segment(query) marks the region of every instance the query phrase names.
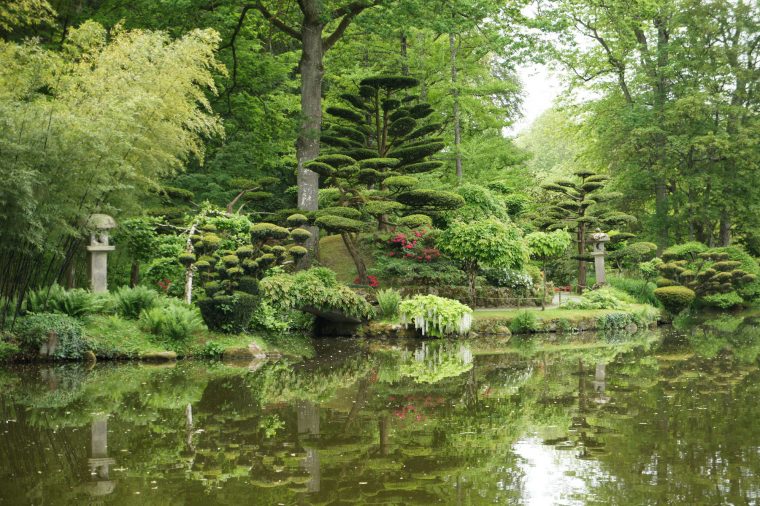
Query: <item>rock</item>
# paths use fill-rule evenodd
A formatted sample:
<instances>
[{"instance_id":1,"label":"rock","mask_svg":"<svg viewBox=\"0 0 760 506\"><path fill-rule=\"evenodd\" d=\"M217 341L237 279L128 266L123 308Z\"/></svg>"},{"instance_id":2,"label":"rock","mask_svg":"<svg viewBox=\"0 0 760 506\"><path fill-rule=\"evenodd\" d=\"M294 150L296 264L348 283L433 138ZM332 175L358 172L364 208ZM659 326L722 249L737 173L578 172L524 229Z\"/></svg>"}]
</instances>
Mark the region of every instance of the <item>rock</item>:
<instances>
[{"instance_id":1,"label":"rock","mask_svg":"<svg viewBox=\"0 0 760 506\"><path fill-rule=\"evenodd\" d=\"M93 363L97 362L97 358L95 354L91 351L87 350L83 355L84 360L88 363Z\"/></svg>"},{"instance_id":2,"label":"rock","mask_svg":"<svg viewBox=\"0 0 760 506\"><path fill-rule=\"evenodd\" d=\"M267 355L259 346L254 343L251 343L246 347L229 348L224 350L223 355L223 360L228 361L238 361L242 360L249 361L256 359L262 359L267 357Z\"/></svg>"},{"instance_id":3,"label":"rock","mask_svg":"<svg viewBox=\"0 0 760 506\"><path fill-rule=\"evenodd\" d=\"M496 325L493 330L494 335L505 336L511 336L512 334L511 330L507 326L503 325Z\"/></svg>"},{"instance_id":4,"label":"rock","mask_svg":"<svg viewBox=\"0 0 760 506\"><path fill-rule=\"evenodd\" d=\"M178 358L176 352L170 351L160 351L158 352L150 352L140 355L140 359L144 361L155 362L165 362L174 361Z\"/></svg>"}]
</instances>

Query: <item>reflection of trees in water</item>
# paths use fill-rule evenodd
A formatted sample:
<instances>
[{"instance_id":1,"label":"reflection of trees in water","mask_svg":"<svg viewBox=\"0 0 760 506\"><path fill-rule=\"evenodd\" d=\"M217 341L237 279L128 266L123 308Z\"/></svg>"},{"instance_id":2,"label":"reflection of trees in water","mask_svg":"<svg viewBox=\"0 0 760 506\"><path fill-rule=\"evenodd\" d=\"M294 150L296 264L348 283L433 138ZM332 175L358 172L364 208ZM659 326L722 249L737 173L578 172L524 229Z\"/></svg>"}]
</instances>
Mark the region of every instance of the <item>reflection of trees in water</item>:
<instances>
[{"instance_id":1,"label":"reflection of trees in water","mask_svg":"<svg viewBox=\"0 0 760 506\"><path fill-rule=\"evenodd\" d=\"M442 341L434 341L432 342L424 342L411 354L406 352L399 369L401 376L410 378L419 383L437 383L443 379L458 376L472 369L473 363L473 356L469 347L462 343Z\"/></svg>"},{"instance_id":2,"label":"reflection of trees in water","mask_svg":"<svg viewBox=\"0 0 760 506\"><path fill-rule=\"evenodd\" d=\"M675 346L646 352L646 343L585 347L547 348L535 343L532 354L473 355L462 351L458 343L433 342L406 354L400 351L289 363L267 363L254 373L222 366L186 365L164 370L145 367L106 368L81 375L71 372L71 397L56 397L50 387L64 382L40 377L36 368L34 381L14 381L16 393L0 393L0 415L20 418L7 446L0 444L0 471L15 465L24 476L17 489L40 483L39 493L47 497L57 488L89 481L87 451L93 414L113 407L108 424L108 451L129 473L108 475L120 483L111 496L126 499L145 486L145 476L160 481L157 496L167 502L196 499L208 491L222 502L244 502L255 496L258 503L328 503L350 499L358 503L519 503L526 477L514 447L527 439L544 442L543 448L600 462L595 468L578 466L578 477L593 487L588 496L601 503L638 504L704 495L708 503L720 502L718 490L738 505L758 489L751 477L760 472L760 458L748 442L760 441L756 397L760 392L760 372L723 353L711 360ZM393 372L409 362L444 367L449 360L467 369L430 383ZM60 473L35 474L37 469L59 469L60 453L72 462ZM586 468L615 477L602 483L582 474ZM88 429L52 431L57 424ZM53 453L39 448L55 443Z\"/></svg>"}]
</instances>

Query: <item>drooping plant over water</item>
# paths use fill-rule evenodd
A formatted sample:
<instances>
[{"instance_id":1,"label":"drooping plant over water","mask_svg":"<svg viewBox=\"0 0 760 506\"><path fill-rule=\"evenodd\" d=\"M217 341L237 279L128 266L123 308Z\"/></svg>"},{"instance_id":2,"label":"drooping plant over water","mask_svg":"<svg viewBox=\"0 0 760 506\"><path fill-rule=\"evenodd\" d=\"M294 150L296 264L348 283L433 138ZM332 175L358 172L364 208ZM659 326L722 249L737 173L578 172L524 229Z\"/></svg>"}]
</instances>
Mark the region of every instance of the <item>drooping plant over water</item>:
<instances>
[{"instance_id":1,"label":"drooping plant over water","mask_svg":"<svg viewBox=\"0 0 760 506\"><path fill-rule=\"evenodd\" d=\"M432 295L418 295L400 302L399 311L401 323L407 326L411 324L425 336L442 337L448 335L464 335L469 332L472 322L472 309L458 301Z\"/></svg>"}]
</instances>

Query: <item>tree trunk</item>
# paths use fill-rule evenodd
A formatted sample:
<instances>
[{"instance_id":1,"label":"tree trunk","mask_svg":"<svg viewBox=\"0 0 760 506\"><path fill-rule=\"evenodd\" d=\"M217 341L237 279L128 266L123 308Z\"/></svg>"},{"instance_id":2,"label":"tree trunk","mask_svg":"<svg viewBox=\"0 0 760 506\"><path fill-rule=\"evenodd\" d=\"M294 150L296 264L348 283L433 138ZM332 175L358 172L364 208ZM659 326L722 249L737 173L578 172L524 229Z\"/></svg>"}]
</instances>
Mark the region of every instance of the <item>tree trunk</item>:
<instances>
[{"instance_id":1,"label":"tree trunk","mask_svg":"<svg viewBox=\"0 0 760 506\"><path fill-rule=\"evenodd\" d=\"M730 245L731 239L731 219L728 211L724 209L721 213L720 221L719 226L719 237L720 245L725 247Z\"/></svg>"},{"instance_id":2,"label":"tree trunk","mask_svg":"<svg viewBox=\"0 0 760 506\"><path fill-rule=\"evenodd\" d=\"M139 283L140 266L138 261L133 261L131 266L130 277L130 287L136 287Z\"/></svg>"},{"instance_id":3,"label":"tree trunk","mask_svg":"<svg viewBox=\"0 0 760 506\"><path fill-rule=\"evenodd\" d=\"M457 54L458 50L455 33L449 33L449 44L451 60L451 76L453 104L454 138L454 144L456 171L456 175L459 182L461 182L463 177L463 172L461 152L461 122L459 106L459 91L457 85Z\"/></svg>"},{"instance_id":4,"label":"tree trunk","mask_svg":"<svg viewBox=\"0 0 760 506\"><path fill-rule=\"evenodd\" d=\"M403 76L409 76L409 69L407 52L408 44L406 33L402 32L400 36L400 52L402 60L401 70Z\"/></svg>"},{"instance_id":5,"label":"tree trunk","mask_svg":"<svg viewBox=\"0 0 760 506\"><path fill-rule=\"evenodd\" d=\"M467 271L468 279L468 284L470 295L470 300L473 310L476 306L476 287L477 269L471 269Z\"/></svg>"},{"instance_id":6,"label":"tree trunk","mask_svg":"<svg viewBox=\"0 0 760 506\"><path fill-rule=\"evenodd\" d=\"M186 269L186 275L184 293L184 302L191 305L192 299L192 295L194 276L196 269L195 265L191 264ZM188 237L186 243L186 253L194 253L194 250L191 237L194 235L197 228L197 223L193 223L188 232Z\"/></svg>"},{"instance_id":7,"label":"tree trunk","mask_svg":"<svg viewBox=\"0 0 760 506\"><path fill-rule=\"evenodd\" d=\"M655 183L655 212L659 238L657 254L660 255L669 245L669 223L668 212L667 189L666 183L664 178L658 178Z\"/></svg>"},{"instance_id":8,"label":"tree trunk","mask_svg":"<svg viewBox=\"0 0 760 506\"><path fill-rule=\"evenodd\" d=\"M545 310L546 288L546 261L544 261L542 266L543 270L542 276L543 288L543 293L541 303L542 312L543 311Z\"/></svg>"},{"instance_id":9,"label":"tree trunk","mask_svg":"<svg viewBox=\"0 0 760 506\"><path fill-rule=\"evenodd\" d=\"M320 149L320 133L322 114L321 98L323 70L323 50L322 33L324 25L321 20L319 2L315 0L305 0L304 19L301 32L302 40L302 53L299 65L301 77L301 103L302 123L296 144L297 162L298 208L305 211L316 211L318 207L318 199L319 179L316 173L305 168L304 165L318 156ZM312 226L305 227L312 234L305 246L311 251L299 263L299 267L304 268L309 266L318 250L319 228Z\"/></svg>"},{"instance_id":10,"label":"tree trunk","mask_svg":"<svg viewBox=\"0 0 760 506\"><path fill-rule=\"evenodd\" d=\"M586 287L586 262L584 258L586 250L585 224L581 223L578 226L578 253L579 257L578 274L578 283L577 290L581 294Z\"/></svg>"},{"instance_id":11,"label":"tree trunk","mask_svg":"<svg viewBox=\"0 0 760 506\"><path fill-rule=\"evenodd\" d=\"M367 284L368 282L366 267L364 262L355 244L353 239L349 233L343 232L341 235L343 241L349 253L353 260L356 267L359 280L359 284Z\"/></svg>"}]
</instances>

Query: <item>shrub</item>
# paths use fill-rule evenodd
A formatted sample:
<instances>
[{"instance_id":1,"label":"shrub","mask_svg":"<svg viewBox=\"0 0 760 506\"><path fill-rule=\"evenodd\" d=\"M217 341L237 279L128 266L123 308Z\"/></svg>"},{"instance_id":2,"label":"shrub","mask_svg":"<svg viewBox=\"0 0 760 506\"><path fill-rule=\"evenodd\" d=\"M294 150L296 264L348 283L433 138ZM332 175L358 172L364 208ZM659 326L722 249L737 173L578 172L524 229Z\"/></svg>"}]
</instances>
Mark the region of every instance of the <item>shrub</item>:
<instances>
[{"instance_id":1,"label":"shrub","mask_svg":"<svg viewBox=\"0 0 760 506\"><path fill-rule=\"evenodd\" d=\"M527 310L518 313L512 320L509 326L510 331L514 334L523 334L536 332L539 328L539 327L535 313Z\"/></svg>"},{"instance_id":2,"label":"shrub","mask_svg":"<svg viewBox=\"0 0 760 506\"><path fill-rule=\"evenodd\" d=\"M113 296L116 313L126 319L138 319L143 311L152 309L158 304L159 294L152 289L142 286L136 286L134 287L123 287L117 290Z\"/></svg>"},{"instance_id":3,"label":"shrub","mask_svg":"<svg viewBox=\"0 0 760 506\"><path fill-rule=\"evenodd\" d=\"M694 291L688 288L680 286L669 286L665 287L661 287L654 290L654 294L662 304L664 308L673 314L677 314L690 306L693 302L696 296Z\"/></svg>"},{"instance_id":4,"label":"shrub","mask_svg":"<svg viewBox=\"0 0 760 506\"><path fill-rule=\"evenodd\" d=\"M98 312L103 309L105 299L84 289L75 289L67 291L55 283L50 287L44 287L38 290L29 292L27 300L27 311L36 313L40 312L59 313L65 314L77 318L82 318Z\"/></svg>"},{"instance_id":5,"label":"shrub","mask_svg":"<svg viewBox=\"0 0 760 506\"><path fill-rule=\"evenodd\" d=\"M84 338L81 323L73 317L68 315L51 313L36 313L25 317L19 321L15 328L15 332L19 338L22 348L25 352L36 354L42 344L46 343L50 334L55 333L58 339L56 347L50 355L55 359L68 360L77 359L90 349L89 343Z\"/></svg>"},{"instance_id":6,"label":"shrub","mask_svg":"<svg viewBox=\"0 0 760 506\"><path fill-rule=\"evenodd\" d=\"M306 307L337 311L347 316L362 320L370 318L374 312L372 306L361 296L348 287L337 282L334 272L324 268L314 268L291 274L282 273L264 278L260 283L260 290L265 300L281 310L300 309Z\"/></svg>"},{"instance_id":7,"label":"shrub","mask_svg":"<svg viewBox=\"0 0 760 506\"><path fill-rule=\"evenodd\" d=\"M197 304L200 310L203 320L210 330L228 333L234 333L241 332L246 329L251 319L253 313L257 305L258 299L252 295L242 292L235 292L235 295L220 295L204 299L198 300Z\"/></svg>"},{"instance_id":8,"label":"shrub","mask_svg":"<svg viewBox=\"0 0 760 506\"><path fill-rule=\"evenodd\" d=\"M20 352L20 348L17 344L3 340L0 334L0 362L4 362L13 358Z\"/></svg>"},{"instance_id":9,"label":"shrub","mask_svg":"<svg viewBox=\"0 0 760 506\"><path fill-rule=\"evenodd\" d=\"M433 295L417 295L401 302L398 309L402 325L407 326L413 322L416 329L421 331L423 335L439 337L453 334L464 335L468 333L472 322L472 309L457 301Z\"/></svg>"},{"instance_id":10,"label":"shrub","mask_svg":"<svg viewBox=\"0 0 760 506\"><path fill-rule=\"evenodd\" d=\"M290 328L290 322L282 316L284 312L274 307L266 301L262 301L257 307L252 316L251 323L253 327L271 332L287 332Z\"/></svg>"},{"instance_id":11,"label":"shrub","mask_svg":"<svg viewBox=\"0 0 760 506\"><path fill-rule=\"evenodd\" d=\"M621 330L636 322L634 315L624 312L614 312L601 315L597 317L597 328L600 330Z\"/></svg>"},{"instance_id":12,"label":"shrub","mask_svg":"<svg viewBox=\"0 0 760 506\"><path fill-rule=\"evenodd\" d=\"M642 279L629 278L625 277L612 276L608 278L608 282L611 286L628 294L639 303L654 305L658 305L659 301L654 295L656 285L650 281Z\"/></svg>"},{"instance_id":13,"label":"shrub","mask_svg":"<svg viewBox=\"0 0 760 506\"><path fill-rule=\"evenodd\" d=\"M191 306L180 304L172 304L162 307L155 307L145 310L140 314L139 323L141 329L154 335L167 338L174 342L185 342L195 333L203 329L203 323L196 309Z\"/></svg>"},{"instance_id":14,"label":"shrub","mask_svg":"<svg viewBox=\"0 0 760 506\"><path fill-rule=\"evenodd\" d=\"M702 297L701 302L707 306L715 307L723 309L727 309L741 305L745 302L743 299L736 291L729 291L731 292L708 295Z\"/></svg>"},{"instance_id":15,"label":"shrub","mask_svg":"<svg viewBox=\"0 0 760 506\"><path fill-rule=\"evenodd\" d=\"M398 313L399 306L401 302L401 294L396 290L391 288L391 289L380 290L377 294L377 299L381 315L387 319L393 319Z\"/></svg>"},{"instance_id":16,"label":"shrub","mask_svg":"<svg viewBox=\"0 0 760 506\"><path fill-rule=\"evenodd\" d=\"M625 304L610 291L605 289L599 289L585 292L579 300L571 301L561 307L564 309L580 309L584 310L593 309L622 309Z\"/></svg>"}]
</instances>

